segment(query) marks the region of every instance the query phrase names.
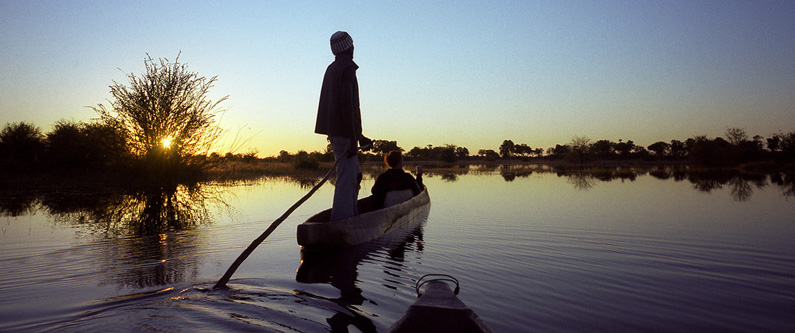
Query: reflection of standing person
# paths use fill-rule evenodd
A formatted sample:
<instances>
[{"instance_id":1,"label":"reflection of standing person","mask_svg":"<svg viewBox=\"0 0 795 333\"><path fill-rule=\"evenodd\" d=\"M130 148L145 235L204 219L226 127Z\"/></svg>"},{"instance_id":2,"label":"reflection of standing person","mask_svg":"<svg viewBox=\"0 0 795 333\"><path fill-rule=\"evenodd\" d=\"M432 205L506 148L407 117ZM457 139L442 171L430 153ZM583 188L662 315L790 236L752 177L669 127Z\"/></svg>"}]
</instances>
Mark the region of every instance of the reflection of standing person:
<instances>
[{"instance_id":1,"label":"reflection of standing person","mask_svg":"<svg viewBox=\"0 0 795 333\"><path fill-rule=\"evenodd\" d=\"M359 179L360 171L357 155L359 142L364 146L368 145L371 141L362 135L361 117L359 105L359 94L356 73L358 65L353 62L353 41L349 34L339 30L331 36L330 43L332 52L335 56L335 60L327 67L322 84L316 124L315 133L327 135L332 147L335 158L338 162L336 172L337 177L332 209L331 220L344 219L358 214L356 204L358 196Z\"/></svg>"}]
</instances>

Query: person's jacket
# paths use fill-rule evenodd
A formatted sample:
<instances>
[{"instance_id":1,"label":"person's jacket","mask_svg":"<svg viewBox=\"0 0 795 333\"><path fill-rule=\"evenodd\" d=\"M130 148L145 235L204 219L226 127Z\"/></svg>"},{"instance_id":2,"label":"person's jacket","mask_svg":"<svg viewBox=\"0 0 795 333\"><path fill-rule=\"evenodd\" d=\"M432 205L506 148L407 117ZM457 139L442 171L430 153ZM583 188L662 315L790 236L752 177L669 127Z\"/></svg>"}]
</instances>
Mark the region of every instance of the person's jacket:
<instances>
[{"instance_id":1,"label":"person's jacket","mask_svg":"<svg viewBox=\"0 0 795 333\"><path fill-rule=\"evenodd\" d=\"M351 58L343 55L338 55L333 63L329 65L325 73L322 85L315 129L315 133L331 136L339 136L356 140L360 139L362 132L358 85L356 74L358 67Z\"/></svg>"},{"instance_id":2,"label":"person's jacket","mask_svg":"<svg viewBox=\"0 0 795 333\"><path fill-rule=\"evenodd\" d=\"M404 190L410 189L415 196L420 193L424 187L420 173L415 181L414 177L400 168L393 168L387 170L377 177L374 185L371 190L374 198L374 204L376 209L383 208L387 191Z\"/></svg>"}]
</instances>

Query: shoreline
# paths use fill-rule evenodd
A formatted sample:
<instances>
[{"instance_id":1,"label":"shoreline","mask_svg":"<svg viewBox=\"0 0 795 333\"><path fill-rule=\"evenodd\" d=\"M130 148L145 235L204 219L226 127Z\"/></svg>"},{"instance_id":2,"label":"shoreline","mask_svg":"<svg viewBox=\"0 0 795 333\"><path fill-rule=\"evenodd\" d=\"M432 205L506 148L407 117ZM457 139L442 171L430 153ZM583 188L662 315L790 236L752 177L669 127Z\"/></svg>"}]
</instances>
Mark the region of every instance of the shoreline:
<instances>
[{"instance_id":1,"label":"shoreline","mask_svg":"<svg viewBox=\"0 0 795 333\"><path fill-rule=\"evenodd\" d=\"M114 187L132 189L159 187L191 186L200 183L229 183L250 181L268 177L285 177L302 183L323 177L333 165L333 162L318 162L313 168L301 168L290 162L270 161L259 159L252 161L228 161L216 163L207 168L197 177L188 177L170 180L165 183L158 182L159 177L146 177L129 170L115 169L70 171L0 171L0 192L20 190L91 187L96 188ZM525 171L550 172L572 170L585 170L604 171L610 169L639 169L682 168L692 172L734 172L742 174L779 173L795 173L795 164L778 164L771 162L758 162L742 164L735 166L706 166L680 161L606 160L596 160L585 163L573 163L565 161L473 160L465 160L449 163L438 161L406 160L404 170L413 174L416 166L422 166L425 173L432 176L436 174L463 174L471 172L492 172L499 168L510 169L530 169ZM385 170L384 163L380 161L360 161L362 171L366 174L377 174Z\"/></svg>"}]
</instances>

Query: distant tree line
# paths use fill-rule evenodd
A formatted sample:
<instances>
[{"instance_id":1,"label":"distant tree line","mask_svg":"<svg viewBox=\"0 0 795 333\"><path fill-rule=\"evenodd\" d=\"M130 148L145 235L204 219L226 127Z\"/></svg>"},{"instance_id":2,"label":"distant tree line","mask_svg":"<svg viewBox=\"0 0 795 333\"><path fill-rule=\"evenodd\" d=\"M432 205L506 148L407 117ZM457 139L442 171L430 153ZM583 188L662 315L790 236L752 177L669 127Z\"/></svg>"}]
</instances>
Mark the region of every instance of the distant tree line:
<instances>
[{"instance_id":1,"label":"distant tree line","mask_svg":"<svg viewBox=\"0 0 795 333\"><path fill-rule=\"evenodd\" d=\"M392 151L402 151L405 160L440 161L450 163L471 158L467 148L450 144L443 146L438 146L428 145L424 147L415 147L408 151L398 146L396 141L377 139L373 141L373 147L369 150L360 152L359 157L361 161L372 161L376 162L383 161L384 156ZM324 152L307 152L302 150L292 154L284 150L280 151L279 156L263 158L267 161L290 163L294 164L298 168L303 168L310 169L319 167L319 162L334 162L334 157L332 149L329 143Z\"/></svg>"},{"instance_id":2,"label":"distant tree line","mask_svg":"<svg viewBox=\"0 0 795 333\"><path fill-rule=\"evenodd\" d=\"M695 136L685 140L658 141L646 146L637 145L631 140L614 142L606 139L594 141L584 137L574 137L568 144L557 144L546 149L532 148L527 144L504 140L497 150L481 149L474 155L470 155L468 148L454 145L414 147L407 151L392 140L374 140L372 149L359 155L362 161L381 161L386 153L394 150L403 151L407 161L439 161L447 163L475 160L490 162L497 161L561 161L578 164L593 161L615 161L638 160L654 162L681 162L707 166L727 166L755 162L795 163L795 132L773 134L767 138L757 135L750 138L742 128L728 128L723 137ZM0 169L15 171L59 170L64 171L127 167L142 159L151 161L153 152L136 155L129 147L128 138L119 127L102 121L80 122L62 120L56 123L50 132L44 134L37 126L24 122L6 124L0 132ZM297 169L318 169L321 162L334 162L334 156L329 144L323 152L312 152L300 151L294 154L282 150L278 156L258 158L256 151L240 154L185 155L180 158L195 164L234 161L249 162L268 161L294 164Z\"/></svg>"},{"instance_id":3,"label":"distant tree line","mask_svg":"<svg viewBox=\"0 0 795 333\"><path fill-rule=\"evenodd\" d=\"M462 160L480 160L491 162L499 160L542 161L563 161L573 163L584 163L598 160L605 161L638 160L657 162L667 162L676 161L708 166L729 166L743 163L760 162L790 163L795 162L795 132L773 134L767 138L757 135L749 138L744 129L735 127L726 129L725 137L710 138L706 136L696 136L684 140L658 141L647 146L637 145L631 140L614 142L606 139L593 141L585 137L574 136L568 144L557 144L546 149L531 147L524 143L516 143L511 140L504 140L497 150L489 149L481 149L473 156L466 147L460 147L455 145L415 147L404 154L410 160L433 160L451 163ZM376 140L390 143L388 150L374 150L377 156L394 149L405 151L393 141Z\"/></svg>"},{"instance_id":4,"label":"distant tree line","mask_svg":"<svg viewBox=\"0 0 795 333\"><path fill-rule=\"evenodd\" d=\"M591 161L605 161L638 160L663 162L678 161L707 166L729 166L743 163L762 162L791 163L795 161L795 132L773 134L768 139L757 135L750 139L743 128L728 128L724 137L710 138L706 136L697 136L684 140L659 141L646 146L637 145L631 140L614 142L609 140L592 141L588 138L575 136L568 144L558 144L545 150L540 148L531 148L525 144L517 144L510 140L504 140L498 150L482 149L478 151L478 156L485 161L508 160L539 160L564 161L574 163L585 163Z\"/></svg>"}]
</instances>

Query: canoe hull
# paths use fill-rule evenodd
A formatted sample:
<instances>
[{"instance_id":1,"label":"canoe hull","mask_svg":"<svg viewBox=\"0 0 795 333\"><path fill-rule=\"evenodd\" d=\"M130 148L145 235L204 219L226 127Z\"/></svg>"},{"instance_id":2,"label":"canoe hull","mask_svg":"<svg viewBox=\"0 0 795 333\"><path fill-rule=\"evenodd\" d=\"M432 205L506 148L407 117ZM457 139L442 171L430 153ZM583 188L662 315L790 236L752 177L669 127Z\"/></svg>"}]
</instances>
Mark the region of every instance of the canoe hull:
<instances>
[{"instance_id":1,"label":"canoe hull","mask_svg":"<svg viewBox=\"0 0 795 333\"><path fill-rule=\"evenodd\" d=\"M494 332L491 328L471 309L460 300L445 282L439 281L429 281L425 293L409 307L405 314L386 331L387 333L408 332Z\"/></svg>"},{"instance_id":2,"label":"canoe hull","mask_svg":"<svg viewBox=\"0 0 795 333\"><path fill-rule=\"evenodd\" d=\"M298 244L305 247L342 248L370 241L380 237L395 229L410 227L430 210L430 200L427 188L423 192L402 203L379 210L366 212L348 219L328 222L328 216L330 216L330 209L317 214L306 221L298 225L297 236ZM360 211L366 211L372 200L370 196L359 201Z\"/></svg>"}]
</instances>

